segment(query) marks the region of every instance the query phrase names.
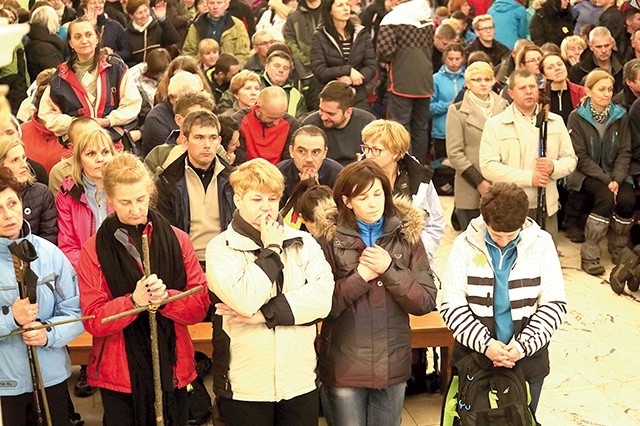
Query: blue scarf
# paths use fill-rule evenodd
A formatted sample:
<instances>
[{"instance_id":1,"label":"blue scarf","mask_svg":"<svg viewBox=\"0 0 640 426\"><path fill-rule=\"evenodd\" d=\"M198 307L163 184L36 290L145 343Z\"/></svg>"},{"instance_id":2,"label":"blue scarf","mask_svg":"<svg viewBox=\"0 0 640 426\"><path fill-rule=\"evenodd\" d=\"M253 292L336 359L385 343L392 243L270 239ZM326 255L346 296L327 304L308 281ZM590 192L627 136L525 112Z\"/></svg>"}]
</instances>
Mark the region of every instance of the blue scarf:
<instances>
[{"instance_id":1,"label":"blue scarf","mask_svg":"<svg viewBox=\"0 0 640 426\"><path fill-rule=\"evenodd\" d=\"M384 215L379 220L371 224L365 222L358 219L356 221L361 238L367 247L373 247L380 236L382 235L384 223Z\"/></svg>"}]
</instances>

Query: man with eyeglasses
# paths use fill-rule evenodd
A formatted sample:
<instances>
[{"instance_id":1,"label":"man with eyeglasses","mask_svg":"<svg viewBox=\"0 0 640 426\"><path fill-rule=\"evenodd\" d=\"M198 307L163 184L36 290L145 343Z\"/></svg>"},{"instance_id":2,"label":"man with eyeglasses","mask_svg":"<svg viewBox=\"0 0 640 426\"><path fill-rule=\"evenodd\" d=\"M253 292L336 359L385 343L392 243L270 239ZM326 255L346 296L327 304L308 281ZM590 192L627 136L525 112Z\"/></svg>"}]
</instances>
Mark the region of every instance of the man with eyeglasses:
<instances>
[{"instance_id":1,"label":"man with eyeglasses","mask_svg":"<svg viewBox=\"0 0 640 426\"><path fill-rule=\"evenodd\" d=\"M197 58L198 46L201 40L207 38L214 39L220 45L220 53L230 53L237 57L242 67L245 63L250 55L250 42L248 33L244 23L239 19L232 15L228 11L230 0L206 0L208 6L209 12L198 17L189 29L183 47L183 54Z\"/></svg>"},{"instance_id":2,"label":"man with eyeglasses","mask_svg":"<svg viewBox=\"0 0 640 426\"><path fill-rule=\"evenodd\" d=\"M158 198L157 209L171 224L189 234L199 261L204 268L206 244L214 237L226 229L231 221L235 207L233 200L233 190L229 183L229 175L235 169L216 154L220 141L220 125L216 116L209 111L200 110L189 113L184 119L183 128L185 152L172 163L158 176L157 185Z\"/></svg>"},{"instance_id":3,"label":"man with eyeglasses","mask_svg":"<svg viewBox=\"0 0 640 426\"><path fill-rule=\"evenodd\" d=\"M616 93L623 89L623 65L617 55L613 54L613 50L615 41L612 36L610 30L602 26L597 26L589 34L589 50L582 53L580 61L571 67L568 73L568 77L570 81L576 84L583 85L583 81L588 73L597 68L601 68L608 71L614 78L614 92Z\"/></svg>"},{"instance_id":4,"label":"man with eyeglasses","mask_svg":"<svg viewBox=\"0 0 640 426\"><path fill-rule=\"evenodd\" d=\"M264 71L267 60L269 48L274 44L275 40L271 32L266 30L259 30L251 38L253 49L255 53L249 57L244 67L244 68L257 73Z\"/></svg>"},{"instance_id":5,"label":"man with eyeglasses","mask_svg":"<svg viewBox=\"0 0 640 426\"><path fill-rule=\"evenodd\" d=\"M304 125L294 132L292 139L292 143L289 148L290 159L284 160L276 165L285 178L285 186L283 195L280 202L281 209L289 199L297 185L302 181L308 179L313 179L322 185L326 185L332 188L339 172L344 168L339 163L327 157L327 137L324 131L315 125Z\"/></svg>"},{"instance_id":6,"label":"man with eyeglasses","mask_svg":"<svg viewBox=\"0 0 640 426\"><path fill-rule=\"evenodd\" d=\"M332 81L327 84L320 93L319 110L309 115L302 123L303 125L312 124L322 129L327 136L328 157L345 166L357 160L362 142L361 132L366 125L375 120L375 115L361 109L353 107L355 95L354 89L345 83L337 81Z\"/></svg>"},{"instance_id":7,"label":"man with eyeglasses","mask_svg":"<svg viewBox=\"0 0 640 426\"><path fill-rule=\"evenodd\" d=\"M492 16L491 15L481 15L475 17L472 22L472 25L478 37L471 43L467 47L465 51L467 56L473 52L482 51L486 53L491 59L491 64L495 67L500 64L504 57L510 54L510 49L495 39L495 28Z\"/></svg>"}]
</instances>

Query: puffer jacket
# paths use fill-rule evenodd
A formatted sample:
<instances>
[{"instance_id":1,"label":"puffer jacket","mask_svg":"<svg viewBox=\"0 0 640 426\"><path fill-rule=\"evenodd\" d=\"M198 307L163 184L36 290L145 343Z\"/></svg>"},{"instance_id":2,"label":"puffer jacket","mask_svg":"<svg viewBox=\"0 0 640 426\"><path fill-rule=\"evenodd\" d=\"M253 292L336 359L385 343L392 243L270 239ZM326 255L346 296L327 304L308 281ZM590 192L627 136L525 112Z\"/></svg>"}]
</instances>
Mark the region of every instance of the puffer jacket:
<instances>
[{"instance_id":1,"label":"puffer jacket","mask_svg":"<svg viewBox=\"0 0 640 426\"><path fill-rule=\"evenodd\" d=\"M36 235L57 245L58 235L58 214L53 195L47 186L41 183L36 182L32 184L27 184L23 189L21 193L23 208L23 217L30 225L32 234Z\"/></svg>"},{"instance_id":2,"label":"puffer jacket","mask_svg":"<svg viewBox=\"0 0 640 426\"><path fill-rule=\"evenodd\" d=\"M76 271L78 270L78 264L80 251L85 242L97 231L95 219L85 194L84 188L81 184L77 184L67 176L62 182L55 203L58 214L58 247L62 250L69 260ZM108 205L108 213L112 212L112 206Z\"/></svg>"},{"instance_id":3,"label":"puffer jacket","mask_svg":"<svg viewBox=\"0 0 640 426\"><path fill-rule=\"evenodd\" d=\"M89 358L87 377L90 385L125 393L132 393L123 330L138 317L133 315L104 324L100 323L103 318L135 308L129 294L113 299L100 266L96 250L96 237L94 234L83 247L80 256L78 277L83 315L95 315L94 319L85 322L85 328L93 337L93 343ZM210 304L207 291L201 291L166 305L156 313L174 321L176 336L176 352L177 360L174 370L174 383L177 388L183 388L193 381L197 376L194 363L194 351L187 325L194 324L204 319ZM207 286L206 279L187 234L173 227L181 248L186 272L187 290L199 286ZM179 290L168 290L169 297L179 294Z\"/></svg>"},{"instance_id":4,"label":"puffer jacket","mask_svg":"<svg viewBox=\"0 0 640 426\"><path fill-rule=\"evenodd\" d=\"M568 188L579 192L586 176L596 178L606 185L615 180L619 185L628 179L631 156L630 134L627 114L622 107L612 103L609 117L605 125L604 138L600 137L591 113L590 100L589 99L578 108L570 113L567 125L578 161L576 169L568 178Z\"/></svg>"},{"instance_id":5,"label":"puffer jacket","mask_svg":"<svg viewBox=\"0 0 640 426\"><path fill-rule=\"evenodd\" d=\"M361 25L356 25L354 31L349 57L345 58L338 43L324 27L319 28L312 37L311 52L311 67L312 71L320 83L324 85L343 76L350 76L351 70L355 69L363 75L363 83L358 86L353 86L356 91L354 105L366 99L368 94L369 83L375 75L377 68L376 56L370 36Z\"/></svg>"},{"instance_id":6,"label":"puffer jacket","mask_svg":"<svg viewBox=\"0 0 640 426\"><path fill-rule=\"evenodd\" d=\"M127 62L127 66L131 67L139 63L146 62L146 57L149 52L156 48L166 48L179 42L179 36L175 28L170 20L166 19L159 21L155 17L150 17L151 21L142 32L133 26L133 21L129 22L125 32L128 39L131 51L131 56Z\"/></svg>"},{"instance_id":7,"label":"puffer jacket","mask_svg":"<svg viewBox=\"0 0 640 426\"><path fill-rule=\"evenodd\" d=\"M547 0L543 5L534 15L529 25L531 39L536 46L541 46L546 43L550 42L560 46L564 38L573 34L574 29L575 19L569 9L561 9L561 0Z\"/></svg>"},{"instance_id":8,"label":"puffer jacket","mask_svg":"<svg viewBox=\"0 0 640 426\"><path fill-rule=\"evenodd\" d=\"M16 240L0 237L0 303L3 307L0 317L0 336L18 330L11 307L19 296L12 259L8 246L14 241L19 242L24 239L32 243L39 257L29 265L38 278L36 289L36 298L38 305L38 321L51 323L80 317L80 305L76 275L68 261L60 250L51 243L30 233L28 222L25 221L20 238ZM66 345L84 331L81 321L51 328L47 332L48 341L46 346L37 348L37 355L39 359L44 386L49 387L60 383L70 377L71 373L70 361ZM26 347L20 334L0 339L0 381L4 384L0 389L0 397L20 395L31 392L33 387Z\"/></svg>"},{"instance_id":9,"label":"puffer jacket","mask_svg":"<svg viewBox=\"0 0 640 426\"><path fill-rule=\"evenodd\" d=\"M437 290L434 285L427 255L420 238L425 216L408 199L400 197L395 199L397 213L385 219L382 235L376 242L391 254L392 262L387 271L370 282L365 281L356 270L361 253L366 247L357 229L339 222L336 207L329 204L320 205L317 209L316 228L319 234L319 241L331 266L336 280L332 308L328 318L323 321L320 345L320 378L323 383L337 387L355 387L381 389L407 380L411 372L411 332L408 314L422 315L434 310Z\"/></svg>"},{"instance_id":10,"label":"puffer jacket","mask_svg":"<svg viewBox=\"0 0 640 426\"><path fill-rule=\"evenodd\" d=\"M217 395L235 400L271 402L291 399L316 389L317 356L314 345L317 333L314 322L325 317L329 313L334 285L332 274L319 246L310 234L285 226L282 254L278 255L258 244L252 239L234 228L235 220L230 227L210 241L206 249L207 275L210 290L223 302L240 315L251 316L260 309L267 323L254 325L228 324L229 319L213 315L214 333L214 391ZM282 273L283 281L276 278Z\"/></svg>"},{"instance_id":11,"label":"puffer jacket","mask_svg":"<svg viewBox=\"0 0 640 426\"><path fill-rule=\"evenodd\" d=\"M515 345L524 356L518 363L523 369L528 381L544 378L549 372L548 344L553 334L562 322L567 309L562 271L553 240L549 234L541 229L532 219L527 218L520 231L520 241L517 246L517 258L509 273L509 290ZM467 229L454 240L442 284L442 303L440 310L447 327L452 330L455 341L452 357L454 362L475 351L484 354L486 350L496 339L493 309L494 282L495 278L485 236L487 227L483 219L479 217L471 221Z\"/></svg>"}]
</instances>

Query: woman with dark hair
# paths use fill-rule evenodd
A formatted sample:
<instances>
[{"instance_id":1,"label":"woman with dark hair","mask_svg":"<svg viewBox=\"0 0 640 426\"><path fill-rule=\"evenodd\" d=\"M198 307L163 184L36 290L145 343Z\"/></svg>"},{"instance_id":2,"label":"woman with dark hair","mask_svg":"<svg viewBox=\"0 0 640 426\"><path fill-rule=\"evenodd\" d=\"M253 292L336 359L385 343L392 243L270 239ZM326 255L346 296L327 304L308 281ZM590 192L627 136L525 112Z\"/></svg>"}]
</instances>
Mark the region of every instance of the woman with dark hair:
<instances>
[{"instance_id":1,"label":"woman with dark hair","mask_svg":"<svg viewBox=\"0 0 640 426\"><path fill-rule=\"evenodd\" d=\"M149 315L146 311L103 324L105 317L142 306L161 303L169 297L198 286L206 286L206 278L187 234L171 226L160 214L153 210L155 186L151 176L140 160L132 154L122 153L104 167L104 186L115 213L106 218L96 233L84 244L80 257L78 277L83 312L96 318L86 322L85 327L93 336L93 344L89 358L88 375L89 384L100 388L104 412L103 423L108 426L155 425L153 367L151 349ZM174 425L186 425L188 420L187 397L187 385L195 380L194 351L187 326L203 320L210 304L207 291L201 291L163 306L156 313L161 382L165 424ZM151 271L144 271L143 264L145 257L143 237L148 238L148 258ZM142 271L151 273L146 278Z\"/></svg>"},{"instance_id":2,"label":"woman with dark hair","mask_svg":"<svg viewBox=\"0 0 640 426\"><path fill-rule=\"evenodd\" d=\"M542 58L539 64L539 69L541 74L550 84L550 111L561 116L566 124L570 113L578 106L586 94L584 87L576 84L568 80L568 72L566 64L561 56L555 53L547 53Z\"/></svg>"},{"instance_id":3,"label":"woman with dark hair","mask_svg":"<svg viewBox=\"0 0 640 426\"><path fill-rule=\"evenodd\" d=\"M536 12L530 22L530 33L531 39L536 46L541 46L546 43L550 42L560 46L564 38L574 34L574 29L575 19L570 10L570 0L547 0Z\"/></svg>"},{"instance_id":4,"label":"woman with dark hair","mask_svg":"<svg viewBox=\"0 0 640 426\"><path fill-rule=\"evenodd\" d=\"M317 79L323 86L334 79L352 86L356 90L355 106L366 110L370 110L368 99L369 84L375 75L377 67L376 56L369 33L360 25L354 25L350 18L350 8L348 0L329 0L321 4L322 24L315 32L312 38L310 58L311 66Z\"/></svg>"},{"instance_id":5,"label":"woman with dark hair","mask_svg":"<svg viewBox=\"0 0 640 426\"><path fill-rule=\"evenodd\" d=\"M323 385L323 404L328 403L331 425L360 425L371 424L400 425L406 383L411 373L411 355L409 314L422 315L434 310L436 300L436 291L430 271L428 257L420 239L424 214L406 198L393 198L391 186L385 172L373 161L366 160L350 164L344 168L334 185L334 198L337 208L316 212L316 234L334 273L335 287L331 312L323 322L321 333L319 357L319 377Z\"/></svg>"},{"instance_id":6,"label":"woman with dark hair","mask_svg":"<svg viewBox=\"0 0 640 426\"><path fill-rule=\"evenodd\" d=\"M53 196L46 185L35 181L35 177L27 161L24 144L21 139L16 136L0 136L0 166L10 168L21 187L20 194L24 210L24 220L29 223L31 233L56 244L58 231L57 212Z\"/></svg>"},{"instance_id":7,"label":"woman with dark hair","mask_svg":"<svg viewBox=\"0 0 640 426\"><path fill-rule=\"evenodd\" d=\"M601 68L590 72L585 79L586 100L570 114L567 126L578 161L576 169L568 178L568 189L587 194L593 198L593 207L587 219L585 229L585 240L581 248L581 268L590 275L602 275L606 270L600 263L601 256L600 243L608 234L608 247L613 263L617 263L619 254L628 243L630 230L634 220L635 195L629 176L631 153L628 117L624 109L612 102L614 79L611 74Z\"/></svg>"},{"instance_id":8,"label":"woman with dark hair","mask_svg":"<svg viewBox=\"0 0 640 426\"><path fill-rule=\"evenodd\" d=\"M56 73L52 78L42 97L38 114L47 128L59 136L65 136L74 117L92 117L102 127L108 131L113 141L120 141L124 132L124 126L135 121L140 111L142 99L134 83L130 81L127 67L121 59L112 55L103 55L100 50L100 34L96 26L87 18L82 17L72 22L68 29L68 42L71 48L70 60L59 65Z\"/></svg>"},{"instance_id":9,"label":"woman with dark hair","mask_svg":"<svg viewBox=\"0 0 640 426\"><path fill-rule=\"evenodd\" d=\"M22 189L11 170L0 167L0 274L3 289L0 293L0 303L3 307L3 315L7 319L0 322L0 335L5 335L23 328L30 328L43 324L78 318L80 314L80 305L77 286L73 269L64 255L55 245L33 234L23 217L23 206L20 195ZM71 376L71 364L66 345L83 332L82 323L76 322L70 324L30 331L3 338L0 354L0 377L12 386L0 387L0 399L3 425L27 425L36 415L33 398L33 384L27 354L29 346L35 347L40 366L42 379L49 405L51 423L56 426L69 424L67 379ZM10 249L14 243L20 246L30 245L37 255L37 259L29 263L28 267L37 277L33 284L36 292L35 303L31 303L29 298L20 297Z\"/></svg>"},{"instance_id":10,"label":"woman with dark hair","mask_svg":"<svg viewBox=\"0 0 640 426\"><path fill-rule=\"evenodd\" d=\"M126 10L129 16L130 20L126 28L126 36L128 37L131 50L131 56L127 63L130 66L147 61L147 56L152 49L163 48L175 52L174 56L178 54L177 44L179 41L179 36L171 21L166 16L167 6L164 1L158 1L152 9L149 0L130 0L126 5Z\"/></svg>"}]
</instances>

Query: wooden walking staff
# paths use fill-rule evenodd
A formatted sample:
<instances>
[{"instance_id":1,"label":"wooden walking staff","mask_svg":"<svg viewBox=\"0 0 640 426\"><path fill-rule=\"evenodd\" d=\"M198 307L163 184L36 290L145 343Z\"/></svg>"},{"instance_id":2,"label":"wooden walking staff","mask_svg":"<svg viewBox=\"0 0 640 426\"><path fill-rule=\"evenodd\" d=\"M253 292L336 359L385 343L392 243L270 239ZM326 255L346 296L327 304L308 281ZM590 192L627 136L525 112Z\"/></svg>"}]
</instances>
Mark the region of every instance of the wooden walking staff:
<instances>
[{"instance_id":1,"label":"wooden walking staff","mask_svg":"<svg viewBox=\"0 0 640 426\"><path fill-rule=\"evenodd\" d=\"M19 291L19 297L23 299L28 297L31 304L36 303L36 295L35 282L32 287L27 285L27 277L24 275L30 273L35 275L29 268L29 263L37 258L34 247L26 239L20 245L14 242L9 246ZM37 354L37 350L35 346L27 345L27 351L33 388L33 394L37 420L38 424L52 426L48 402ZM37 283L37 277L31 276L31 280L35 279Z\"/></svg>"},{"instance_id":2,"label":"wooden walking staff","mask_svg":"<svg viewBox=\"0 0 640 426\"><path fill-rule=\"evenodd\" d=\"M161 383L160 363L159 354L156 313L159 308L166 304L183 298L203 290L205 286L199 286L192 289L168 298L158 304L150 304L107 317L101 320L102 324L145 311L148 311L149 315L152 363L153 367L155 401L154 405L157 425L164 425L163 412L163 393ZM142 234L142 251L144 275L147 277L151 275L150 259L149 254L148 235Z\"/></svg>"}]
</instances>

